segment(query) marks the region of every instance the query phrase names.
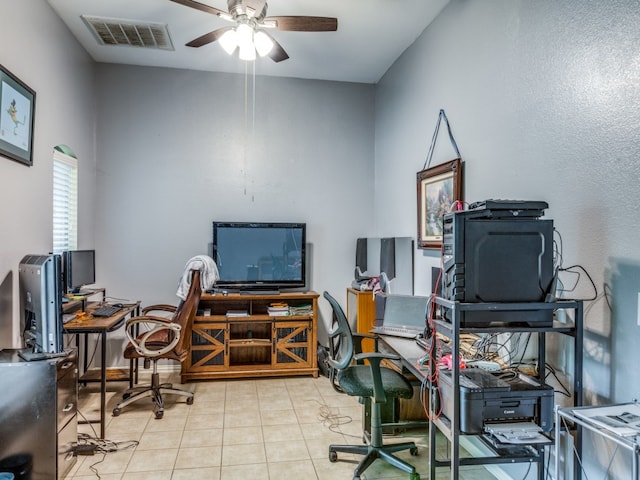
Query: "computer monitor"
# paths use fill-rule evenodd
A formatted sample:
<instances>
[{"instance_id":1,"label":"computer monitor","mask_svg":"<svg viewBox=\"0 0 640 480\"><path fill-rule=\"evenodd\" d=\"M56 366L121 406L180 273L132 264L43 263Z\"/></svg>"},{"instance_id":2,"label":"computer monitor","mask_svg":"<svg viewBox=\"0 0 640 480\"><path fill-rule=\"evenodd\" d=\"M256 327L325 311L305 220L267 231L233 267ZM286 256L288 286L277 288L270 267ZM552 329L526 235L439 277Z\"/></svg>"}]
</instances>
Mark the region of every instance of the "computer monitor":
<instances>
[{"instance_id":1,"label":"computer monitor","mask_svg":"<svg viewBox=\"0 0 640 480\"><path fill-rule=\"evenodd\" d=\"M82 286L90 285L95 283L95 250L71 250L63 253L65 288L68 293L76 294L81 293Z\"/></svg>"},{"instance_id":2,"label":"computer monitor","mask_svg":"<svg viewBox=\"0 0 640 480\"><path fill-rule=\"evenodd\" d=\"M32 353L58 353L63 351L62 324L62 290L61 261L59 255L27 255L22 260L19 267L20 301L21 318L24 335L24 345L31 349Z\"/></svg>"}]
</instances>

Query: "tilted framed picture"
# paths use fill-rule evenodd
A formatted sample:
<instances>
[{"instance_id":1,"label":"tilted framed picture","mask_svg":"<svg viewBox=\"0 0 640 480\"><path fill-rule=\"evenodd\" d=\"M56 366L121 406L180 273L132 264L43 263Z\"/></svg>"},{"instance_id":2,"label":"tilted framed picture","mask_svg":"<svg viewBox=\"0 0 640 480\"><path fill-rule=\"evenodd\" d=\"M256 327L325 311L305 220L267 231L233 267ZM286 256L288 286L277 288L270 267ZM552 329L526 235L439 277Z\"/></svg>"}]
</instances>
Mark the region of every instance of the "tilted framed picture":
<instances>
[{"instance_id":1,"label":"tilted framed picture","mask_svg":"<svg viewBox=\"0 0 640 480\"><path fill-rule=\"evenodd\" d=\"M441 248L443 235L443 216L451 211L452 207L456 201L462 202L462 160L458 158L442 164L417 172L418 233L417 243L419 249Z\"/></svg>"},{"instance_id":2,"label":"tilted framed picture","mask_svg":"<svg viewBox=\"0 0 640 480\"><path fill-rule=\"evenodd\" d=\"M4 67L0 64L0 155L1 155L29 166L33 166L33 135L35 104L35 92Z\"/></svg>"}]
</instances>

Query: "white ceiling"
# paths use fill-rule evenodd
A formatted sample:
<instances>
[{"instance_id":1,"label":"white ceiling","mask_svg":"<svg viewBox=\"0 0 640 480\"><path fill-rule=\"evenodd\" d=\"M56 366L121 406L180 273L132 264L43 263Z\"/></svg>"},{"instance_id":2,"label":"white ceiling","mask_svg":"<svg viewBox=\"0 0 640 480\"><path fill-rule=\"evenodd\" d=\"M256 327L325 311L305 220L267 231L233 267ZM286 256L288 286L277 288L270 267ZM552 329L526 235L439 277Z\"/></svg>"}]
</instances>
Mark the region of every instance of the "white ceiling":
<instances>
[{"instance_id":1,"label":"white ceiling","mask_svg":"<svg viewBox=\"0 0 640 480\"><path fill-rule=\"evenodd\" d=\"M450 0L269 0L267 16L293 15L337 17L339 29L335 32L301 32L271 31L273 35L291 57L277 64L267 57L255 61L255 74L264 75L368 83L376 83L406 48L410 46ZM186 43L201 35L230 24L214 15L166 0L46 0L96 62L166 67L220 72L245 73L245 62L229 55L215 42L198 48L186 47ZM169 51L129 46L101 46L79 15L99 16L125 20L166 24L175 50ZM227 0L198 0L220 10L227 11Z\"/></svg>"}]
</instances>

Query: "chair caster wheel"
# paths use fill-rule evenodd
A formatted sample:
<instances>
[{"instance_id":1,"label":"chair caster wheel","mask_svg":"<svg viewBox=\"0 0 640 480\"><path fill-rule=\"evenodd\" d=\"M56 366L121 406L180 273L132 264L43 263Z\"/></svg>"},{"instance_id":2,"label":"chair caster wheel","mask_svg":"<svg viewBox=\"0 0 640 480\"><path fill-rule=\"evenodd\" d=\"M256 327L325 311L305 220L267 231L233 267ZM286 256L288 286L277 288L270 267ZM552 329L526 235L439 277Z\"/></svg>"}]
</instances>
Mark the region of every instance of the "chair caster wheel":
<instances>
[{"instance_id":1,"label":"chair caster wheel","mask_svg":"<svg viewBox=\"0 0 640 480\"><path fill-rule=\"evenodd\" d=\"M116 417L120 415L121 411L121 409L119 408L114 408L114 411L113 409L112 415Z\"/></svg>"},{"instance_id":2,"label":"chair caster wheel","mask_svg":"<svg viewBox=\"0 0 640 480\"><path fill-rule=\"evenodd\" d=\"M194 402L194 397L188 397L186 401L187 406L188 405L192 405Z\"/></svg>"},{"instance_id":3,"label":"chair caster wheel","mask_svg":"<svg viewBox=\"0 0 640 480\"><path fill-rule=\"evenodd\" d=\"M333 451L330 451L329 454L329 461L332 462L336 462L338 459L337 452Z\"/></svg>"},{"instance_id":4,"label":"chair caster wheel","mask_svg":"<svg viewBox=\"0 0 640 480\"><path fill-rule=\"evenodd\" d=\"M124 393L122 396L123 400L126 400L131 397L131 394L129 393Z\"/></svg>"},{"instance_id":5,"label":"chair caster wheel","mask_svg":"<svg viewBox=\"0 0 640 480\"><path fill-rule=\"evenodd\" d=\"M410 454L413 456L418 456L418 448L416 447L414 447L410 449Z\"/></svg>"},{"instance_id":6,"label":"chair caster wheel","mask_svg":"<svg viewBox=\"0 0 640 480\"><path fill-rule=\"evenodd\" d=\"M358 475L354 475L353 480L360 480L361 477Z\"/></svg>"},{"instance_id":7,"label":"chair caster wheel","mask_svg":"<svg viewBox=\"0 0 640 480\"><path fill-rule=\"evenodd\" d=\"M419 473L414 473L416 474L410 474L410 480L420 480L420 476Z\"/></svg>"},{"instance_id":8,"label":"chair caster wheel","mask_svg":"<svg viewBox=\"0 0 640 480\"><path fill-rule=\"evenodd\" d=\"M155 419L162 419L163 417L163 411L158 411L160 412L155 412Z\"/></svg>"}]
</instances>

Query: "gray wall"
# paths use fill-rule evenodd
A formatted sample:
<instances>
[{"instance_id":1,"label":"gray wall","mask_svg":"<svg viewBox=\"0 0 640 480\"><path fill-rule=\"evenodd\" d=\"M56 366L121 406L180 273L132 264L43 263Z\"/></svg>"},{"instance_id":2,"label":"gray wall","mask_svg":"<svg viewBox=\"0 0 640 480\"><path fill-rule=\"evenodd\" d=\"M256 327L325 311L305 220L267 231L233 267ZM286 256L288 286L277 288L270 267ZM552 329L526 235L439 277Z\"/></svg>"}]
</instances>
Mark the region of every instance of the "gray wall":
<instances>
[{"instance_id":1,"label":"gray wall","mask_svg":"<svg viewBox=\"0 0 640 480\"><path fill-rule=\"evenodd\" d=\"M373 187L374 86L370 85L263 77L255 78L255 98L252 77L245 91L245 76L129 66L97 65L97 152L99 167L97 178L96 238L98 281L107 287L109 295L142 300L143 304L157 301L175 303L177 283L187 261L194 255L207 253L212 237L212 221L294 221L307 223L307 241L312 245L311 287L321 293L325 288L340 298L346 298L346 289L353 277L355 238L373 233L372 205L362 198L370 198Z\"/></svg>"},{"instance_id":2,"label":"gray wall","mask_svg":"<svg viewBox=\"0 0 640 480\"><path fill-rule=\"evenodd\" d=\"M255 79L255 102L253 79L233 75L94 64L43 0L0 6L0 61L36 91L35 162L31 169L5 158L0 159L0 205L0 246L0 320L3 348L20 344L17 266L26 253L48 253L52 247L52 157L54 145L67 144L80 158L79 247L97 249L97 285L105 286L110 296L153 302L175 303L177 282L187 259L194 255L208 252L212 220L306 221L312 259L310 288L330 290L340 299L351 281L356 236L371 236L374 231L372 206L374 142L374 85L271 78ZM121 362L122 338L114 337L108 353L111 363ZM16 43L15 38L24 38L28 31L27 41Z\"/></svg>"},{"instance_id":3,"label":"gray wall","mask_svg":"<svg viewBox=\"0 0 640 480\"><path fill-rule=\"evenodd\" d=\"M177 275L189 257L206 250L213 218L306 220L314 253L312 288L340 293L351 280L354 239L362 235L416 236L415 173L422 168L439 108L446 109L465 162L465 198L470 201L491 198L543 199L551 204L546 216L553 218L564 242L564 266L581 264L593 278L601 295L605 282L610 288L611 311L602 297L588 306L585 351L585 392L587 402L625 401L638 397L638 376L632 352L638 343L637 294L640 289L639 218L635 210L640 194L637 189L640 115L640 12L638 1L454 0L376 86L257 78L254 125L252 101L245 119L244 77L105 65L95 66L43 0L0 5L0 61L36 91L35 164L31 169L0 157L0 320L18 322L17 265L24 254L45 252L51 249L51 156L54 145L67 144L80 156L80 247L98 249L98 282L112 295L151 301L174 301ZM428 291L430 266L438 264L438 253L417 251L416 294ZM613 455L595 442L589 457L591 471L603 470ZM434 164L453 156L445 137L439 142ZM573 296L588 298L592 292L584 273Z\"/></svg>"},{"instance_id":4,"label":"gray wall","mask_svg":"<svg viewBox=\"0 0 640 480\"><path fill-rule=\"evenodd\" d=\"M15 324L9 340L4 332L0 342L0 348L18 346L20 342L19 328L18 267L20 260L27 254L46 254L52 250L52 166L53 150L56 145L67 144L80 158L79 173L79 244L81 248L90 248L93 244L94 227L93 223L95 179L94 110L93 62L43 0L24 2L1 2L0 7L0 63L36 92L33 154L34 158L32 168L0 156L0 332L4 331L3 326Z\"/></svg>"},{"instance_id":5,"label":"gray wall","mask_svg":"<svg viewBox=\"0 0 640 480\"><path fill-rule=\"evenodd\" d=\"M446 110L464 161L465 200L472 201L493 198L545 200L551 205L547 213L562 236L564 268L578 263L592 276L600 295L597 301L586 304L585 395L586 402L624 402L639 397L639 378L634 353L640 339L640 327L636 324L640 283L640 253L637 246L640 236L639 191L640 154L640 4L636 1L524 1L502 0L483 1L453 0L385 75L376 90L376 226L380 233L416 234L415 173L422 169L440 107ZM429 266L439 264L439 252L427 251L417 254L417 293L426 293L429 285ZM440 138L432 166L455 156L445 133ZM578 288L567 297L590 298L594 292L584 272L580 272ZM606 467L611 457L611 451L601 447L590 458ZM605 283L610 286L611 311L602 297ZM577 277L564 275L565 285L572 285ZM564 352L557 353L559 363Z\"/></svg>"}]
</instances>

